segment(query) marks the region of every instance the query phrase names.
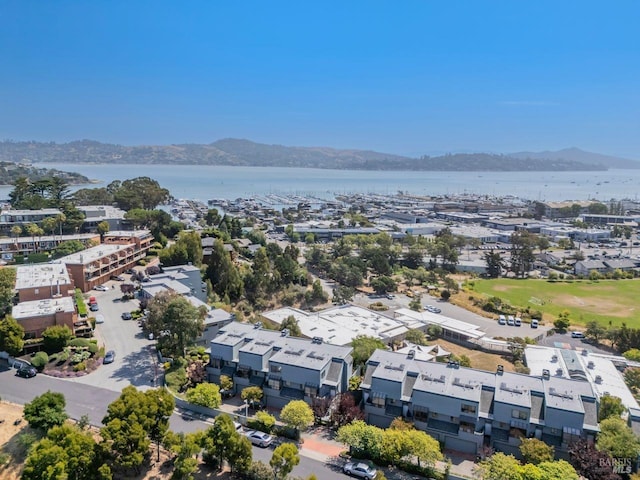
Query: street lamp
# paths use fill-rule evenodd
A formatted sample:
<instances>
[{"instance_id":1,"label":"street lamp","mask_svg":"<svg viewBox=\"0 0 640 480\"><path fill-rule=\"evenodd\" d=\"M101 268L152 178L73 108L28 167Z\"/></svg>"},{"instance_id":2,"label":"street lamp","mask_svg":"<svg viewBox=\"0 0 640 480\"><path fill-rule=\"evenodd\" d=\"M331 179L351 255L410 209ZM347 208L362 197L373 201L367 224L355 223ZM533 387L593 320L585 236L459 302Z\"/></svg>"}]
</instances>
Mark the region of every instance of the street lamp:
<instances>
[{"instance_id":1,"label":"street lamp","mask_svg":"<svg viewBox=\"0 0 640 480\"><path fill-rule=\"evenodd\" d=\"M248 405L249 407L248 399L244 399L245 411L245 417L248 418Z\"/></svg>"}]
</instances>

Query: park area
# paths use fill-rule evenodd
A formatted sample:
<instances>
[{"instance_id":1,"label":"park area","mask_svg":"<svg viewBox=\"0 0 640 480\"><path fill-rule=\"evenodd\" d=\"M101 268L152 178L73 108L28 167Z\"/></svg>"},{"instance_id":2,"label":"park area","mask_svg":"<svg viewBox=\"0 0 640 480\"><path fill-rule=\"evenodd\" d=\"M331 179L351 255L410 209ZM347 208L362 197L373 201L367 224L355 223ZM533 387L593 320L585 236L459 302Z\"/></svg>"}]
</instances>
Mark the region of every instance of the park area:
<instances>
[{"instance_id":1,"label":"park area","mask_svg":"<svg viewBox=\"0 0 640 480\"><path fill-rule=\"evenodd\" d=\"M496 297L520 310L538 310L542 312L544 320L551 322L564 310L570 311L569 318L572 324L585 324L590 321L595 320L604 325L611 323L618 326L625 322L631 328L640 328L640 303L638 299L638 288L640 284L638 280L605 280L593 281L587 280L557 281L553 282L545 280L529 279L500 279L484 280L476 279L466 284L472 292L485 298Z\"/></svg>"}]
</instances>

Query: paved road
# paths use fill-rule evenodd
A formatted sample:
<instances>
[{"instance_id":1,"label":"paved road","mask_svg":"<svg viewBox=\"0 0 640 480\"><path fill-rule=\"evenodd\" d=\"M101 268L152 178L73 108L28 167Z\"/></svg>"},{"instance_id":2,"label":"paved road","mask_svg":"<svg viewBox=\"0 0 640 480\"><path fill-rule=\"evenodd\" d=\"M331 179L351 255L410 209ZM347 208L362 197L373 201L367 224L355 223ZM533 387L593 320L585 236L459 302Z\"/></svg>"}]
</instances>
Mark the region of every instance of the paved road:
<instances>
[{"instance_id":1,"label":"paved road","mask_svg":"<svg viewBox=\"0 0 640 480\"><path fill-rule=\"evenodd\" d=\"M61 379L40 375L30 379L25 379L15 376L15 370L6 368L0 368L0 396L3 400L19 404L24 404L29 402L35 397L47 391L61 392L65 395L67 412L73 419L78 419L86 413L89 417L91 424L100 426L103 418L106 414L108 404L112 402L119 396L119 392L88 385L84 385L68 379ZM321 479L336 480L346 478L335 466L301 455L301 462L293 471L293 475L306 477L314 472ZM174 413L169 420L172 431L186 433L206 429L212 423ZM272 448L262 449L254 446L253 455L254 460L261 460L268 463L272 454Z\"/></svg>"},{"instance_id":2,"label":"paved road","mask_svg":"<svg viewBox=\"0 0 640 480\"><path fill-rule=\"evenodd\" d=\"M609 355L615 354L617 353L606 350L588 342L586 339L576 338L572 338L570 332L563 333L565 334L556 333L550 336L545 337L539 344L544 346L565 348L577 350L587 349L595 353Z\"/></svg>"},{"instance_id":3,"label":"paved road","mask_svg":"<svg viewBox=\"0 0 640 480\"><path fill-rule=\"evenodd\" d=\"M96 297L100 311L91 314L100 314L104 316L106 322L96 325L96 334L100 343L104 343L106 350L114 350L116 354L114 363L99 367L96 371L82 377L72 380L87 385L91 385L116 391L121 391L126 385L133 385L141 389L153 387L156 370L155 365L156 360L154 342L147 339L135 320L126 321L121 319L122 312L129 312L137 309L139 305L137 300L121 302L120 282L111 281L106 284L109 288L107 292L91 291L90 295Z\"/></svg>"}]
</instances>

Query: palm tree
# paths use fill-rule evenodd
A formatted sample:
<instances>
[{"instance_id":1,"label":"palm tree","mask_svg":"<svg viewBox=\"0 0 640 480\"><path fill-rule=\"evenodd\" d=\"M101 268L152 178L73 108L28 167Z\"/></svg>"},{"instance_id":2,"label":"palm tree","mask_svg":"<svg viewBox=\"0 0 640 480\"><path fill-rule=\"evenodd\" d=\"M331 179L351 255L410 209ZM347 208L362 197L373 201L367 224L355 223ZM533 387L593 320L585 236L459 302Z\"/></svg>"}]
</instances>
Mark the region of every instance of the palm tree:
<instances>
[{"instance_id":1,"label":"palm tree","mask_svg":"<svg viewBox=\"0 0 640 480\"><path fill-rule=\"evenodd\" d=\"M62 226L66 221L66 215L63 213L59 213L55 218L59 226L60 231L60 235L62 235Z\"/></svg>"},{"instance_id":2,"label":"palm tree","mask_svg":"<svg viewBox=\"0 0 640 480\"><path fill-rule=\"evenodd\" d=\"M20 235L22 232L22 227L18 225L14 225L16 226L11 227L11 234L15 237L13 238L17 240L17 239Z\"/></svg>"}]
</instances>

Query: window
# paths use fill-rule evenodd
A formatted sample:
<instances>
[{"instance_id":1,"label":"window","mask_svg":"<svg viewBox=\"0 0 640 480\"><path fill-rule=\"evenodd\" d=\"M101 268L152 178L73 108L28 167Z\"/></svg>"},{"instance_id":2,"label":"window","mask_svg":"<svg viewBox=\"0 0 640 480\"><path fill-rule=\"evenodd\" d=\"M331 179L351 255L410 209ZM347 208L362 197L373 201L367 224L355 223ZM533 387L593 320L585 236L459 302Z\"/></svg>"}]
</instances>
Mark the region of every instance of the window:
<instances>
[{"instance_id":1,"label":"window","mask_svg":"<svg viewBox=\"0 0 640 480\"><path fill-rule=\"evenodd\" d=\"M512 412L512 418L523 420L527 420L528 418L528 414L526 411L522 411L517 409L513 409Z\"/></svg>"},{"instance_id":2,"label":"window","mask_svg":"<svg viewBox=\"0 0 640 480\"><path fill-rule=\"evenodd\" d=\"M305 396L314 397L318 395L318 390L319 390L317 386L310 385L306 385L304 390L305 392Z\"/></svg>"},{"instance_id":3,"label":"window","mask_svg":"<svg viewBox=\"0 0 640 480\"><path fill-rule=\"evenodd\" d=\"M280 373L282 369L282 367L278 365L271 365L270 368L270 372L273 373Z\"/></svg>"},{"instance_id":4,"label":"window","mask_svg":"<svg viewBox=\"0 0 640 480\"><path fill-rule=\"evenodd\" d=\"M428 420L428 411L426 411L419 409L414 409L414 418L416 421L420 421L425 422Z\"/></svg>"},{"instance_id":5,"label":"window","mask_svg":"<svg viewBox=\"0 0 640 480\"><path fill-rule=\"evenodd\" d=\"M474 433L475 429L475 425L471 423L467 422L463 422L461 421L459 425L460 425L460 430L469 433Z\"/></svg>"},{"instance_id":6,"label":"window","mask_svg":"<svg viewBox=\"0 0 640 480\"><path fill-rule=\"evenodd\" d=\"M475 415L476 413L476 407L475 405L463 404L461 406L461 410L462 412L467 414L471 414Z\"/></svg>"},{"instance_id":7,"label":"window","mask_svg":"<svg viewBox=\"0 0 640 480\"><path fill-rule=\"evenodd\" d=\"M281 384L281 380L279 379L269 379L268 384L269 388L276 390L280 390Z\"/></svg>"},{"instance_id":8,"label":"window","mask_svg":"<svg viewBox=\"0 0 640 480\"><path fill-rule=\"evenodd\" d=\"M219 369L221 368L221 359L216 357L212 357L211 360L211 364L212 368L216 368Z\"/></svg>"},{"instance_id":9,"label":"window","mask_svg":"<svg viewBox=\"0 0 640 480\"><path fill-rule=\"evenodd\" d=\"M385 406L385 397L383 396L374 396L371 400L372 404L377 407L382 408Z\"/></svg>"},{"instance_id":10,"label":"window","mask_svg":"<svg viewBox=\"0 0 640 480\"><path fill-rule=\"evenodd\" d=\"M39 289L37 288L35 289L34 290L34 294L37 295L39 294Z\"/></svg>"}]
</instances>

